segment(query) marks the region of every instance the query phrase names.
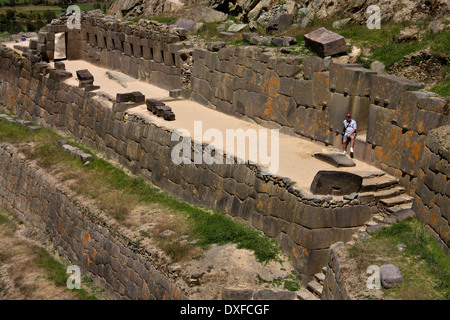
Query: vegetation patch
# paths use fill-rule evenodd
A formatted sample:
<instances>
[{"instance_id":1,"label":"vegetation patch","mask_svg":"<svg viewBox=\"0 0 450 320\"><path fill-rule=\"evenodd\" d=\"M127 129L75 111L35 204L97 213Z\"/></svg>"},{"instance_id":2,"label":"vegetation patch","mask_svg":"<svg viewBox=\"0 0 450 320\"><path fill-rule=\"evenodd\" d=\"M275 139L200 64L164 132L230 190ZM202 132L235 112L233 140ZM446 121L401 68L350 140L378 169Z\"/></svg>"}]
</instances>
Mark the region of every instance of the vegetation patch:
<instances>
[{"instance_id":1,"label":"vegetation patch","mask_svg":"<svg viewBox=\"0 0 450 320\"><path fill-rule=\"evenodd\" d=\"M14 286L24 297L33 298L36 294L40 295L39 290L51 290L56 287L54 294L65 292L61 298L73 298L81 300L96 300L99 298L105 298L104 290L95 286L91 278L84 276L81 279L81 288L72 290L67 289L67 280L69 276L66 272L70 262L56 258L51 254L45 248L27 243L18 239L15 235L20 221L15 216L4 209L0 207L0 243L5 242L14 244L13 248L6 249L9 251L0 251L0 263L9 265L7 272L3 274L4 278L0 279L4 281L8 278L14 282ZM37 271L38 277L44 277L49 285L42 285L30 284L25 281L24 276L29 273L35 275ZM25 263L22 259L28 259Z\"/></svg>"},{"instance_id":2,"label":"vegetation patch","mask_svg":"<svg viewBox=\"0 0 450 320\"><path fill-rule=\"evenodd\" d=\"M411 300L419 299L450 300L450 259L428 233L425 226L418 219L414 218L385 228L367 240L353 246L349 249L350 257L355 260L361 279L360 283L364 283L368 276L364 274L370 265L394 264L398 266L402 274L405 283L395 289L382 289L382 297L373 296L372 298Z\"/></svg>"},{"instance_id":3,"label":"vegetation patch","mask_svg":"<svg viewBox=\"0 0 450 320\"><path fill-rule=\"evenodd\" d=\"M66 287L68 278L67 267L70 265L67 263L64 264L58 261L44 249L40 247L35 246L32 248L33 252L36 256L36 262L39 266L43 268L47 274L48 279L57 285L62 287ZM92 290L93 286L93 283L91 279L84 276L81 280L81 288L72 290L73 292L79 300L98 300L97 297L84 289L83 288L88 284Z\"/></svg>"}]
</instances>

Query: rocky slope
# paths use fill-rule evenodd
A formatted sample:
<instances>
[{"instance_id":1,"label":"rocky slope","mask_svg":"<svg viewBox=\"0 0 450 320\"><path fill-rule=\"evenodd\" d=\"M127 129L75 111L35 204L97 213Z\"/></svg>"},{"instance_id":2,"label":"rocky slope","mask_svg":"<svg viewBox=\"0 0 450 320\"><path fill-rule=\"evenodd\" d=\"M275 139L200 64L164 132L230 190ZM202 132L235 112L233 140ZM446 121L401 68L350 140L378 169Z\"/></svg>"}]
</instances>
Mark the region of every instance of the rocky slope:
<instances>
[{"instance_id":1,"label":"rocky slope","mask_svg":"<svg viewBox=\"0 0 450 320\"><path fill-rule=\"evenodd\" d=\"M119 18L123 17L149 16L167 13L175 13L191 7L205 6L221 12L235 16L240 20L244 22L256 21L260 24L265 24L275 13L287 13L293 15L295 22L305 26L305 20L310 21L315 18L319 20L333 18L348 18L359 23L364 23L372 13L366 10L372 5L379 5L382 23L390 21L397 23L407 21L417 22L430 17L435 19L449 14L449 5L447 0L318 0L214 0L206 0L202 1L192 0L115 0L109 11L110 14Z\"/></svg>"}]
</instances>

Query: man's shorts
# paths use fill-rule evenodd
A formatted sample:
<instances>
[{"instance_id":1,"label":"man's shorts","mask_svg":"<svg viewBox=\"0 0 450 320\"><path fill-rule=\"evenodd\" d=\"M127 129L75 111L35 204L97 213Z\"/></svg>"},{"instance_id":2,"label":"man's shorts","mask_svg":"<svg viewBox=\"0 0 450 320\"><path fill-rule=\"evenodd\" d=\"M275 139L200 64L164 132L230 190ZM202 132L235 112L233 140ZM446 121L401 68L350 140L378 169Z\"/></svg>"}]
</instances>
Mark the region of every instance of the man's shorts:
<instances>
[{"instance_id":1,"label":"man's shorts","mask_svg":"<svg viewBox=\"0 0 450 320\"><path fill-rule=\"evenodd\" d=\"M345 135L344 134L343 141L347 141L349 136L347 135ZM354 133L350 135L351 137L352 136L356 138L356 133Z\"/></svg>"}]
</instances>

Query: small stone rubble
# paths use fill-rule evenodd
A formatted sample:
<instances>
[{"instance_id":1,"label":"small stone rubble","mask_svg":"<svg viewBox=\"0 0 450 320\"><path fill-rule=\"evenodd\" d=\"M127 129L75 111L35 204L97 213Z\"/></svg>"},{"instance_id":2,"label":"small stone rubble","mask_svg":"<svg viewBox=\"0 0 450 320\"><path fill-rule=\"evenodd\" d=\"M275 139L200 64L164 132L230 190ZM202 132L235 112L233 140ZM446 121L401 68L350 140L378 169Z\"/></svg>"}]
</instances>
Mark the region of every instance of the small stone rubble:
<instances>
[{"instance_id":1,"label":"small stone rubble","mask_svg":"<svg viewBox=\"0 0 450 320\"><path fill-rule=\"evenodd\" d=\"M12 118L12 117L5 114L0 114L0 120L2 120L9 123L15 123L24 126L26 126L30 132L35 132L42 128L40 127L42 126L32 124L32 122L30 121L25 120L17 119Z\"/></svg>"},{"instance_id":2,"label":"small stone rubble","mask_svg":"<svg viewBox=\"0 0 450 320\"><path fill-rule=\"evenodd\" d=\"M87 165L94 160L93 156L83 151L76 147L70 145L64 140L59 140L58 143L64 150L68 152L73 156L79 159L86 165Z\"/></svg>"}]
</instances>

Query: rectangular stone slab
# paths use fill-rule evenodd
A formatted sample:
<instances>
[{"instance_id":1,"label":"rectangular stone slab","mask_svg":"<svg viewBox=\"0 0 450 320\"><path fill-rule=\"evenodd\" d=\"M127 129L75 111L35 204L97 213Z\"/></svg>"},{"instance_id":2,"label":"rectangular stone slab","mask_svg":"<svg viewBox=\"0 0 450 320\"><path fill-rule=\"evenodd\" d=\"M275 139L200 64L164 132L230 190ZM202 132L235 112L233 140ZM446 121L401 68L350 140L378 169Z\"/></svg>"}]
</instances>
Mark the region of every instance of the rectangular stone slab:
<instances>
[{"instance_id":1,"label":"rectangular stone slab","mask_svg":"<svg viewBox=\"0 0 450 320\"><path fill-rule=\"evenodd\" d=\"M356 165L354 161L344 155L340 153L315 153L313 156L318 159L326 162L336 167L352 167Z\"/></svg>"},{"instance_id":2,"label":"rectangular stone slab","mask_svg":"<svg viewBox=\"0 0 450 320\"><path fill-rule=\"evenodd\" d=\"M131 100L136 103L140 103L145 101L145 97L141 92L137 91L135 92L130 93L131 97Z\"/></svg>"},{"instance_id":3,"label":"rectangular stone slab","mask_svg":"<svg viewBox=\"0 0 450 320\"><path fill-rule=\"evenodd\" d=\"M169 106L165 105L159 105L157 106L156 107L156 111L157 109L156 115L159 117L163 117L164 113L168 111L172 111L172 110Z\"/></svg>"},{"instance_id":4,"label":"rectangular stone slab","mask_svg":"<svg viewBox=\"0 0 450 320\"><path fill-rule=\"evenodd\" d=\"M163 112L163 116L164 120L169 121L174 121L175 119L175 113L174 115L173 111L171 111L167 110Z\"/></svg>"},{"instance_id":5,"label":"rectangular stone slab","mask_svg":"<svg viewBox=\"0 0 450 320\"><path fill-rule=\"evenodd\" d=\"M320 56L322 57L331 56L342 53L345 53L347 50L346 42L344 37L334 32L328 30L322 27L310 33L304 35L305 45Z\"/></svg>"},{"instance_id":6,"label":"rectangular stone slab","mask_svg":"<svg viewBox=\"0 0 450 320\"><path fill-rule=\"evenodd\" d=\"M157 106L161 106L165 105L164 103L155 99L146 99L147 110L155 114L157 113L156 105Z\"/></svg>"},{"instance_id":7,"label":"rectangular stone slab","mask_svg":"<svg viewBox=\"0 0 450 320\"><path fill-rule=\"evenodd\" d=\"M87 69L82 69L84 70L78 70L76 71L77 77L80 81L90 80L94 81L94 77L93 76Z\"/></svg>"}]
</instances>

